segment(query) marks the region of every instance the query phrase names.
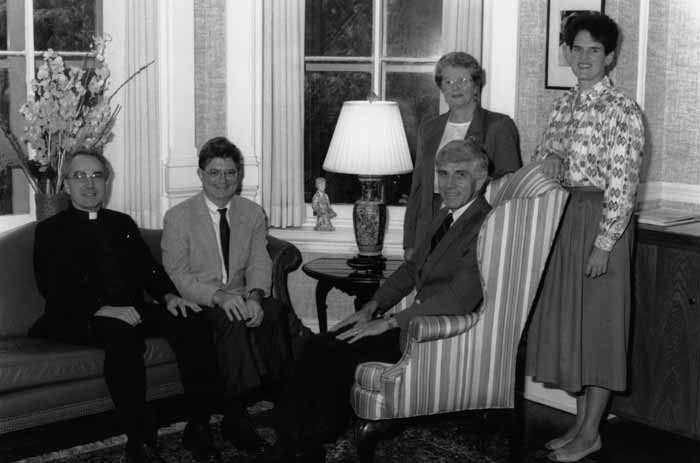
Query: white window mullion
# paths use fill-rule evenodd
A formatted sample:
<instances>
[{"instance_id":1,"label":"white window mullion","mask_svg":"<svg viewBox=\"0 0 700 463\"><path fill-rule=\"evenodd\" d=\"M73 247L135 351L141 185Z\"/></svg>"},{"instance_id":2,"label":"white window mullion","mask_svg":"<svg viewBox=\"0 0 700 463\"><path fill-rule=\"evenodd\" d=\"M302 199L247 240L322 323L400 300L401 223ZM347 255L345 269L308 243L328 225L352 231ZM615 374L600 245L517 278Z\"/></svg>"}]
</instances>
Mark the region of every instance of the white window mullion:
<instances>
[{"instance_id":1,"label":"white window mullion","mask_svg":"<svg viewBox=\"0 0 700 463\"><path fill-rule=\"evenodd\" d=\"M384 96L383 91L382 62L384 47L383 45L384 41L383 33L384 25L384 0L374 0L373 5L373 30L372 51L373 65L372 86L374 93L383 99Z\"/></svg>"},{"instance_id":2,"label":"white window mullion","mask_svg":"<svg viewBox=\"0 0 700 463\"><path fill-rule=\"evenodd\" d=\"M26 77L27 95L31 95L31 82L34 78L35 74L34 43L33 16L33 1L28 1L24 0L24 24L25 28L24 39L25 45L24 49Z\"/></svg>"}]
</instances>

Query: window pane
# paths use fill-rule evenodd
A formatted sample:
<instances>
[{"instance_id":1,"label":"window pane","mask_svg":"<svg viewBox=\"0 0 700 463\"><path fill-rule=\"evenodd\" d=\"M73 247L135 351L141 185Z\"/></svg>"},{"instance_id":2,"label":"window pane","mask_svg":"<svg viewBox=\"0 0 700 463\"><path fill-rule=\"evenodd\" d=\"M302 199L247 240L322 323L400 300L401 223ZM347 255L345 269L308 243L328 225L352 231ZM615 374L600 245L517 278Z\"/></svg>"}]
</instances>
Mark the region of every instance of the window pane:
<instances>
[{"instance_id":1,"label":"window pane","mask_svg":"<svg viewBox=\"0 0 700 463\"><path fill-rule=\"evenodd\" d=\"M92 37L98 33L97 22L98 0L34 0L34 37L36 50L46 50L51 48L57 51L88 51L92 42Z\"/></svg>"},{"instance_id":2,"label":"window pane","mask_svg":"<svg viewBox=\"0 0 700 463\"><path fill-rule=\"evenodd\" d=\"M14 1L0 0L0 50L7 50L20 51L24 50L24 6L22 1Z\"/></svg>"},{"instance_id":3,"label":"window pane","mask_svg":"<svg viewBox=\"0 0 700 463\"><path fill-rule=\"evenodd\" d=\"M332 203L354 203L359 196L359 182L355 176L351 175L327 173L321 170L343 101L365 99L371 88L371 74L362 72L334 72L306 71L305 76L305 125L304 129L305 155L304 185L305 201L310 203L315 190L315 177L324 176L327 180L327 191Z\"/></svg>"},{"instance_id":4,"label":"window pane","mask_svg":"<svg viewBox=\"0 0 700 463\"><path fill-rule=\"evenodd\" d=\"M370 56L372 52L372 0L307 0L306 5L305 40L306 56Z\"/></svg>"},{"instance_id":5,"label":"window pane","mask_svg":"<svg viewBox=\"0 0 700 463\"><path fill-rule=\"evenodd\" d=\"M386 76L386 99L398 102L413 161L415 166L416 144L416 139L419 126L422 122L438 115L439 111L439 91L434 82L432 74L408 72L388 72ZM411 179L411 173L399 176L394 176L387 180L386 191L387 204L405 204L410 191Z\"/></svg>"},{"instance_id":6,"label":"window pane","mask_svg":"<svg viewBox=\"0 0 700 463\"><path fill-rule=\"evenodd\" d=\"M26 94L24 57L1 57L0 62L0 118L2 118L2 126L10 130L19 140L22 136L23 121L19 113L19 108L26 100ZM17 163L14 151L7 138L4 131L0 131L0 215L13 214L24 214L29 212L29 192L27 183L21 171L17 167Z\"/></svg>"},{"instance_id":7,"label":"window pane","mask_svg":"<svg viewBox=\"0 0 700 463\"><path fill-rule=\"evenodd\" d=\"M386 35L387 55L395 57L425 57L436 56L440 54L442 26L442 0L387 0L387 31Z\"/></svg>"}]
</instances>

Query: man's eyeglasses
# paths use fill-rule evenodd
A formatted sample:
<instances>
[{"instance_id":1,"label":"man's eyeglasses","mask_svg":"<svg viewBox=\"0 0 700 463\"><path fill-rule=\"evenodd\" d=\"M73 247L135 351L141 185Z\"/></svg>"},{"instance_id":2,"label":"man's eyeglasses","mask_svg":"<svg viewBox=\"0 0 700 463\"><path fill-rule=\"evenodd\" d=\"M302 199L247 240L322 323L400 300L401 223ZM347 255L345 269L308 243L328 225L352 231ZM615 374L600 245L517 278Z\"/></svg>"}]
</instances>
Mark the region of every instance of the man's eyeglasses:
<instances>
[{"instance_id":1,"label":"man's eyeglasses","mask_svg":"<svg viewBox=\"0 0 700 463\"><path fill-rule=\"evenodd\" d=\"M448 86L466 86L472 83L472 81L471 77L462 77L458 79L443 79L442 81L443 85Z\"/></svg>"},{"instance_id":2,"label":"man's eyeglasses","mask_svg":"<svg viewBox=\"0 0 700 463\"><path fill-rule=\"evenodd\" d=\"M99 171L89 173L82 171L77 171L73 173L68 177L76 181L85 182L89 179L96 181L103 180L107 179L106 178L105 172Z\"/></svg>"},{"instance_id":3,"label":"man's eyeglasses","mask_svg":"<svg viewBox=\"0 0 700 463\"><path fill-rule=\"evenodd\" d=\"M213 180L221 178L222 176L227 180L233 180L237 178L238 172L237 170L227 170L211 169L204 172L208 177Z\"/></svg>"}]
</instances>

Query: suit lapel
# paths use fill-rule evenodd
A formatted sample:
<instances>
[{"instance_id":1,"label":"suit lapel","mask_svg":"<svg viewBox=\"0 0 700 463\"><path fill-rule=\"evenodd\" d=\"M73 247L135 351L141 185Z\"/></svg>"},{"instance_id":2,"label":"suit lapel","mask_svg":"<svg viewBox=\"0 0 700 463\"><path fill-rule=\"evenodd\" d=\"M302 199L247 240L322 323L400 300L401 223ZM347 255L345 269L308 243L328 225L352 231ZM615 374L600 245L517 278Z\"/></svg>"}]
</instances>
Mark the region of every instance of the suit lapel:
<instances>
[{"instance_id":1,"label":"suit lapel","mask_svg":"<svg viewBox=\"0 0 700 463\"><path fill-rule=\"evenodd\" d=\"M469 207L450 228L435 248L431 254L428 247L420 273L421 279L430 274L431 270L442 260L442 256L452 247L454 241L463 238L473 224L473 218L480 213L485 206L485 199L480 194ZM448 212L446 208L441 211L436 219L431 225L431 234L428 240L430 240L441 224Z\"/></svg>"},{"instance_id":2,"label":"suit lapel","mask_svg":"<svg viewBox=\"0 0 700 463\"><path fill-rule=\"evenodd\" d=\"M465 136L465 140L470 139L470 138L474 140L480 144L483 144L484 138L484 125L485 113L483 109L478 105L477 106L474 111L471 123L467 132Z\"/></svg>"},{"instance_id":3,"label":"suit lapel","mask_svg":"<svg viewBox=\"0 0 700 463\"><path fill-rule=\"evenodd\" d=\"M220 264L216 266L219 280L222 278L221 261L221 257L219 254L219 246L217 237L211 215L206 203L205 197L202 191L197 198L195 205L195 209L196 221L193 225L195 232L195 236L199 236L198 243L199 241L198 249L204 251L205 259L210 262L216 262ZM204 224L204 226L197 225Z\"/></svg>"},{"instance_id":4,"label":"suit lapel","mask_svg":"<svg viewBox=\"0 0 700 463\"><path fill-rule=\"evenodd\" d=\"M229 262L229 281L236 268L242 267L238 260L242 257L241 247L247 245L247 228L245 224L248 218L242 214L242 210L240 206L240 196L234 196L231 201L229 209L227 213L230 226Z\"/></svg>"},{"instance_id":5,"label":"suit lapel","mask_svg":"<svg viewBox=\"0 0 700 463\"><path fill-rule=\"evenodd\" d=\"M424 166L430 168L425 170L430 172L432 178L433 174L435 157L437 153L437 149L442 138L446 123L450 113L445 113L437 118L434 122L427 127L428 131L425 135L424 148L424 153L430 153L430 166Z\"/></svg>"}]
</instances>

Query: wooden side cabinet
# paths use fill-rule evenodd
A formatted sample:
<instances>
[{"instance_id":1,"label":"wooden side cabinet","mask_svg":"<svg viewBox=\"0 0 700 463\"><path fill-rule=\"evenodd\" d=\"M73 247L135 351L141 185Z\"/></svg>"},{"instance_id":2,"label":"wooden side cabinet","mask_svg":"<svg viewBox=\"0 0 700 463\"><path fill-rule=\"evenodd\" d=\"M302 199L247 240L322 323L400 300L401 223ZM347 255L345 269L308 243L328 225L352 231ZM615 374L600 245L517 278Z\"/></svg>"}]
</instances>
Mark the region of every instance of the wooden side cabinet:
<instances>
[{"instance_id":1,"label":"wooden side cabinet","mask_svg":"<svg viewBox=\"0 0 700 463\"><path fill-rule=\"evenodd\" d=\"M700 223L680 226L663 228L640 225L637 230L634 272L634 287L635 303L631 323L630 356L627 394L614 396L611 413L662 429L700 440Z\"/></svg>"}]
</instances>

